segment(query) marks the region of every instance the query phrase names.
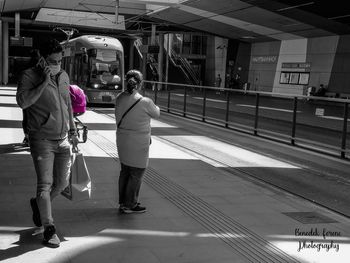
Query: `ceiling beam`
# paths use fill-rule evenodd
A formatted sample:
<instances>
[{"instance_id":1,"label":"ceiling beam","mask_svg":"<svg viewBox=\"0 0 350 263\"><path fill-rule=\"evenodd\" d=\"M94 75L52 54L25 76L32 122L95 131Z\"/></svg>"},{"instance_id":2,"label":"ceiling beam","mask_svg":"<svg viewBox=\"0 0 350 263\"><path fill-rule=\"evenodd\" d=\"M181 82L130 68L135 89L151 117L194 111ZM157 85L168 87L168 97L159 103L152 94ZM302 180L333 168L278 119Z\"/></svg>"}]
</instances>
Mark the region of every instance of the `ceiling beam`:
<instances>
[{"instance_id":1,"label":"ceiling beam","mask_svg":"<svg viewBox=\"0 0 350 263\"><path fill-rule=\"evenodd\" d=\"M151 1L147 0L120 0L120 2L134 3L141 4L150 5L167 6L171 6L178 5L180 1L178 0L155 0Z\"/></svg>"}]
</instances>

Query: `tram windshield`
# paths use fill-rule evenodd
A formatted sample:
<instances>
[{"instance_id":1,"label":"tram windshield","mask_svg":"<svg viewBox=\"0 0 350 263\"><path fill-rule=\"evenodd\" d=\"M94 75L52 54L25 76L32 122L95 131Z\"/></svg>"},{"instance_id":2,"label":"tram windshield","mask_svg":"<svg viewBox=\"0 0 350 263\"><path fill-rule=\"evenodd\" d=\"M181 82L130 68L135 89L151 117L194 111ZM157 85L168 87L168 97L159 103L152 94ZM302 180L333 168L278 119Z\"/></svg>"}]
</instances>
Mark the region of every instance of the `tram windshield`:
<instances>
[{"instance_id":1,"label":"tram windshield","mask_svg":"<svg viewBox=\"0 0 350 263\"><path fill-rule=\"evenodd\" d=\"M112 85L116 85L121 84L121 67L122 61L119 52L111 50L98 50L97 53L96 58L91 58L91 82L95 84Z\"/></svg>"}]
</instances>

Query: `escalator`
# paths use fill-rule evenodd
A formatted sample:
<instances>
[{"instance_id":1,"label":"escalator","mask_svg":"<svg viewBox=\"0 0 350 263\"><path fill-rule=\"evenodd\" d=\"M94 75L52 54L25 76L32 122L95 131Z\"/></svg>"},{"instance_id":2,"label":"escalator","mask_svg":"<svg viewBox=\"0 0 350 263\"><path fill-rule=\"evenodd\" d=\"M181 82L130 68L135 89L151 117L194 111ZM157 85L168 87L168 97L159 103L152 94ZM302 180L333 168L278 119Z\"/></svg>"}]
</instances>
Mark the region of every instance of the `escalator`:
<instances>
[{"instance_id":1,"label":"escalator","mask_svg":"<svg viewBox=\"0 0 350 263\"><path fill-rule=\"evenodd\" d=\"M163 61L167 61L166 60L165 56L169 55L169 65L168 78L168 82L177 83L187 84L192 85L200 85L201 81L200 80L200 74L197 70L193 68L188 60L180 55L173 49L168 52L165 44L163 55L164 53L164 57ZM159 75L158 72L153 72L158 70L157 56L153 56L155 61L147 62L146 70L147 74L146 79L149 80L156 80L151 76L155 74ZM133 43L141 60L143 60L143 55L140 49L142 42L140 38ZM165 81L165 74L162 75L164 79L158 81Z\"/></svg>"}]
</instances>

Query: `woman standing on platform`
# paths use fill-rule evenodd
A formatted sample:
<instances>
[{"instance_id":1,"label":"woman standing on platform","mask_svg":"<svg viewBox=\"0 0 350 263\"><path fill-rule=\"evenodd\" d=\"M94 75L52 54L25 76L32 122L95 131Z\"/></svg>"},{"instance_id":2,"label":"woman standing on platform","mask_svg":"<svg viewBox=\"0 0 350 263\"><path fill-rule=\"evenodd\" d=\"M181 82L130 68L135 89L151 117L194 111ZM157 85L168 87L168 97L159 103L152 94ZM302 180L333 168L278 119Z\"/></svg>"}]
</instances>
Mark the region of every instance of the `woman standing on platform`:
<instances>
[{"instance_id":1,"label":"woman standing on platform","mask_svg":"<svg viewBox=\"0 0 350 263\"><path fill-rule=\"evenodd\" d=\"M158 118L160 114L160 109L153 102L150 98L144 97L137 91L142 87L143 81L142 73L136 70L130 70L126 75L126 80L127 86L125 91L119 94L116 100L115 114L117 126L117 145L121 168L118 184L119 190L119 211L123 213L143 213L147 209L139 204L138 198L143 176L148 165L149 157L149 148L151 140L151 129L150 122L151 118Z\"/></svg>"}]
</instances>

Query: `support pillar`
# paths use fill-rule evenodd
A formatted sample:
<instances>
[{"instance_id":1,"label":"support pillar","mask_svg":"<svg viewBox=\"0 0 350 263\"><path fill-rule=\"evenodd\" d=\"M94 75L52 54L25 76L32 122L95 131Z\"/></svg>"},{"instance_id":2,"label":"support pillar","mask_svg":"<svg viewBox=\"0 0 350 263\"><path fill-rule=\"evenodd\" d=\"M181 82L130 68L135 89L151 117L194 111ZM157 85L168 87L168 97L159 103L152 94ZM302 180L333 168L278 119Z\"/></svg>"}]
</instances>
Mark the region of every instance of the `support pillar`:
<instances>
[{"instance_id":1,"label":"support pillar","mask_svg":"<svg viewBox=\"0 0 350 263\"><path fill-rule=\"evenodd\" d=\"M147 57L147 53L142 53L143 57L142 62L142 73L144 77L145 79L146 77L146 69ZM147 45L148 40L146 36L145 35L142 39L143 45Z\"/></svg>"},{"instance_id":2,"label":"support pillar","mask_svg":"<svg viewBox=\"0 0 350 263\"><path fill-rule=\"evenodd\" d=\"M135 40L134 39L130 39L130 41L129 46L130 44L129 51L129 69L133 69L134 67L134 44Z\"/></svg>"},{"instance_id":3,"label":"support pillar","mask_svg":"<svg viewBox=\"0 0 350 263\"><path fill-rule=\"evenodd\" d=\"M159 77L158 81L163 82L163 66L164 48L164 33L160 33L159 36L159 46L158 63L158 71ZM161 84L158 84L158 90L161 90L162 88Z\"/></svg>"},{"instance_id":4,"label":"support pillar","mask_svg":"<svg viewBox=\"0 0 350 263\"><path fill-rule=\"evenodd\" d=\"M8 81L8 70L9 62L8 64L9 46L9 39L8 22L3 22L2 25L2 83L5 85L7 85Z\"/></svg>"},{"instance_id":5,"label":"support pillar","mask_svg":"<svg viewBox=\"0 0 350 263\"><path fill-rule=\"evenodd\" d=\"M17 12L15 14L15 37L18 38L20 37L20 14L21 13Z\"/></svg>"},{"instance_id":6,"label":"support pillar","mask_svg":"<svg viewBox=\"0 0 350 263\"><path fill-rule=\"evenodd\" d=\"M119 8L120 8L119 4L119 0L116 0L115 9L115 20L116 28L119 22Z\"/></svg>"},{"instance_id":7,"label":"support pillar","mask_svg":"<svg viewBox=\"0 0 350 263\"><path fill-rule=\"evenodd\" d=\"M151 45L155 45L156 43L155 37L156 35L156 25L152 24L151 31Z\"/></svg>"},{"instance_id":8,"label":"support pillar","mask_svg":"<svg viewBox=\"0 0 350 263\"><path fill-rule=\"evenodd\" d=\"M3 56L3 52L2 37L3 36L2 27L3 23L1 19L0 21L0 85L1 85L3 80L2 71Z\"/></svg>"},{"instance_id":9,"label":"support pillar","mask_svg":"<svg viewBox=\"0 0 350 263\"><path fill-rule=\"evenodd\" d=\"M166 57L165 55L166 63L165 61L166 65L165 78L165 82L168 83L169 65L169 57L171 54L170 49L171 47L170 42L170 38L171 34L169 32L167 35L166 47L167 45L166 52ZM166 83L165 90L168 90L168 86Z\"/></svg>"}]
</instances>

